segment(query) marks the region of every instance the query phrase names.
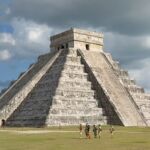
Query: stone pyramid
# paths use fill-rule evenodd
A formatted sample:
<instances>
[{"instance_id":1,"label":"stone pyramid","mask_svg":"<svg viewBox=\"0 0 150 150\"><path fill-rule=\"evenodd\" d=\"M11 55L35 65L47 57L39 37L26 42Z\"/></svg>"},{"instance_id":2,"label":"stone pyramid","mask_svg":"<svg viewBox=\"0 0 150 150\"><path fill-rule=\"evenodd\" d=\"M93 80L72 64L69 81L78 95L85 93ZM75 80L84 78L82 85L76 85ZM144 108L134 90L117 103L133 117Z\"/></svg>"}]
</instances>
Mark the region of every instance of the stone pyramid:
<instances>
[{"instance_id":1,"label":"stone pyramid","mask_svg":"<svg viewBox=\"0 0 150 150\"><path fill-rule=\"evenodd\" d=\"M134 80L130 78L127 72L121 69L118 63L112 59L111 55L103 51L103 36L101 33L91 32L85 30L75 29L71 29L69 30L51 37L51 52L47 54L40 56L35 64L32 64L26 72L20 74L17 80L1 93L0 100L0 118L5 120L7 126L42 126L77 125L81 123L98 124L115 124L127 126L146 126L150 125L150 95L145 93L142 87L137 86Z\"/></svg>"}]
</instances>

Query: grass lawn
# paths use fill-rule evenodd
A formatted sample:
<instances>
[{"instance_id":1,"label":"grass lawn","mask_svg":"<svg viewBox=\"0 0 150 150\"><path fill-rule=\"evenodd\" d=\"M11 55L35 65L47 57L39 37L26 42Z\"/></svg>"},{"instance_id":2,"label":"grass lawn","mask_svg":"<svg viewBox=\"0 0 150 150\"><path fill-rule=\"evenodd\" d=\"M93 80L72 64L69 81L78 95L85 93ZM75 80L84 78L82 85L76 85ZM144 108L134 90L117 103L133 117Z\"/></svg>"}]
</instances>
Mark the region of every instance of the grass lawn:
<instances>
[{"instance_id":1,"label":"grass lawn","mask_svg":"<svg viewBox=\"0 0 150 150\"><path fill-rule=\"evenodd\" d=\"M0 129L0 150L150 150L150 128L125 127L120 127L116 126L115 129L115 133L112 139L110 136L109 132L109 128L110 127L107 126L103 127L102 135L101 139L94 139L93 137L93 133L91 133L92 135L92 139L86 139L84 135L82 139L79 138L79 134L78 129L77 127L62 127L62 129L54 128L33 128L35 129L27 128L8 128ZM30 133L30 134L15 132L18 131L31 131L29 130L36 131L54 131L52 132L36 134ZM63 131L78 131L76 132L61 132ZM54 132L55 130L58 131L62 131L60 132Z\"/></svg>"}]
</instances>

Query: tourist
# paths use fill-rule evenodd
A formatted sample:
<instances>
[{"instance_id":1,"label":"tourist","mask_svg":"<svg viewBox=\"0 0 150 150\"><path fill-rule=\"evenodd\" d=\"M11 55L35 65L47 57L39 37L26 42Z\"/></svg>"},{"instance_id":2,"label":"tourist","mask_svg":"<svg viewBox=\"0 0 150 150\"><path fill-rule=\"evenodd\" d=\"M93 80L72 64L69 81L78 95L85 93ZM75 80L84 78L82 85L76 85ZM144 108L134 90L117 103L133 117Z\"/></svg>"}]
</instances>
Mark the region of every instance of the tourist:
<instances>
[{"instance_id":1,"label":"tourist","mask_svg":"<svg viewBox=\"0 0 150 150\"><path fill-rule=\"evenodd\" d=\"M91 138L90 133L90 125L87 123L85 127L85 134L88 139L90 139Z\"/></svg>"},{"instance_id":2,"label":"tourist","mask_svg":"<svg viewBox=\"0 0 150 150\"><path fill-rule=\"evenodd\" d=\"M1 121L1 127L4 127L5 125L5 120L3 118Z\"/></svg>"},{"instance_id":3,"label":"tourist","mask_svg":"<svg viewBox=\"0 0 150 150\"><path fill-rule=\"evenodd\" d=\"M82 134L83 128L81 123L79 126L80 138L82 138Z\"/></svg>"},{"instance_id":4,"label":"tourist","mask_svg":"<svg viewBox=\"0 0 150 150\"><path fill-rule=\"evenodd\" d=\"M101 138L102 128L100 124L98 126L98 134L99 140Z\"/></svg>"},{"instance_id":5,"label":"tourist","mask_svg":"<svg viewBox=\"0 0 150 150\"><path fill-rule=\"evenodd\" d=\"M88 135L87 127L88 129L88 124L86 122L85 128L85 132L86 138Z\"/></svg>"},{"instance_id":6,"label":"tourist","mask_svg":"<svg viewBox=\"0 0 150 150\"><path fill-rule=\"evenodd\" d=\"M109 130L111 135L111 139L112 138L115 130L113 126L111 126Z\"/></svg>"},{"instance_id":7,"label":"tourist","mask_svg":"<svg viewBox=\"0 0 150 150\"><path fill-rule=\"evenodd\" d=\"M97 138L97 129L96 125L93 125L93 128L94 138Z\"/></svg>"}]
</instances>

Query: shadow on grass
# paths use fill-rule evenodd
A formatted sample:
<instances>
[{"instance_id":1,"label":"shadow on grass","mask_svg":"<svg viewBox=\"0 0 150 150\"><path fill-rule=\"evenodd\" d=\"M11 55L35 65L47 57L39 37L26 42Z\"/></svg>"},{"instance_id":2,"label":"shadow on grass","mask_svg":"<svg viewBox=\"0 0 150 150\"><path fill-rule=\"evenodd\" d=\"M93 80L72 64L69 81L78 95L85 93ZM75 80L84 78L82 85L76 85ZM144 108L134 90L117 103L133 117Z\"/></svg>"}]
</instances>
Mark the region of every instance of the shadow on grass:
<instances>
[{"instance_id":1,"label":"shadow on grass","mask_svg":"<svg viewBox=\"0 0 150 150\"><path fill-rule=\"evenodd\" d=\"M82 138L78 137L80 138L75 137L77 138L73 137L69 139L71 139L82 140L89 140L86 138Z\"/></svg>"},{"instance_id":2,"label":"shadow on grass","mask_svg":"<svg viewBox=\"0 0 150 150\"><path fill-rule=\"evenodd\" d=\"M54 138L47 138L47 140L56 141L58 139Z\"/></svg>"}]
</instances>

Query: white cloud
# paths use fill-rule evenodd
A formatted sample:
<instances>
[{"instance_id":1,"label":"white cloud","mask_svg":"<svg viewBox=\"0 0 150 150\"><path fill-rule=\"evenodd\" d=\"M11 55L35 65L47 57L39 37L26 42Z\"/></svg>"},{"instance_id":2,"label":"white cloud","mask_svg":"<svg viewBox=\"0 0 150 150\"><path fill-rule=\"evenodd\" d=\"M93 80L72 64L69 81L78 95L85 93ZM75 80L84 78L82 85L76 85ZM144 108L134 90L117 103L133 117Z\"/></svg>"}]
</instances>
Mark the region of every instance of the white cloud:
<instances>
[{"instance_id":1,"label":"white cloud","mask_svg":"<svg viewBox=\"0 0 150 150\"><path fill-rule=\"evenodd\" d=\"M146 36L143 40L143 46L149 49L150 51L150 36Z\"/></svg>"},{"instance_id":2,"label":"white cloud","mask_svg":"<svg viewBox=\"0 0 150 150\"><path fill-rule=\"evenodd\" d=\"M33 29L35 28L32 29L31 27L31 31L29 31L28 35L28 39L33 42L37 42L40 37L42 33L42 30L38 29Z\"/></svg>"},{"instance_id":3,"label":"white cloud","mask_svg":"<svg viewBox=\"0 0 150 150\"><path fill-rule=\"evenodd\" d=\"M0 60L4 61L10 59L12 57L10 52L7 50L4 50L0 51Z\"/></svg>"},{"instance_id":4,"label":"white cloud","mask_svg":"<svg viewBox=\"0 0 150 150\"><path fill-rule=\"evenodd\" d=\"M141 63L143 64L142 68L140 69L133 69L129 70L129 72L132 78L133 77L135 79L140 86L145 88L146 91L150 91L150 79L149 81L150 74L150 70L149 72L150 68L150 64L149 66L150 58L146 58L148 59L143 59Z\"/></svg>"},{"instance_id":5,"label":"white cloud","mask_svg":"<svg viewBox=\"0 0 150 150\"><path fill-rule=\"evenodd\" d=\"M14 38L13 38L12 34L8 33L0 33L0 43L2 44L6 44L15 45L16 43Z\"/></svg>"},{"instance_id":6,"label":"white cloud","mask_svg":"<svg viewBox=\"0 0 150 150\"><path fill-rule=\"evenodd\" d=\"M13 48L13 52L15 56L28 57L35 56L36 54L36 56L49 51L49 42L50 44L49 38L51 34L53 31L53 29L44 24L38 24L32 21L21 19L16 18L12 20L12 25L14 29L13 37L15 38L16 42L15 48Z\"/></svg>"}]
</instances>

